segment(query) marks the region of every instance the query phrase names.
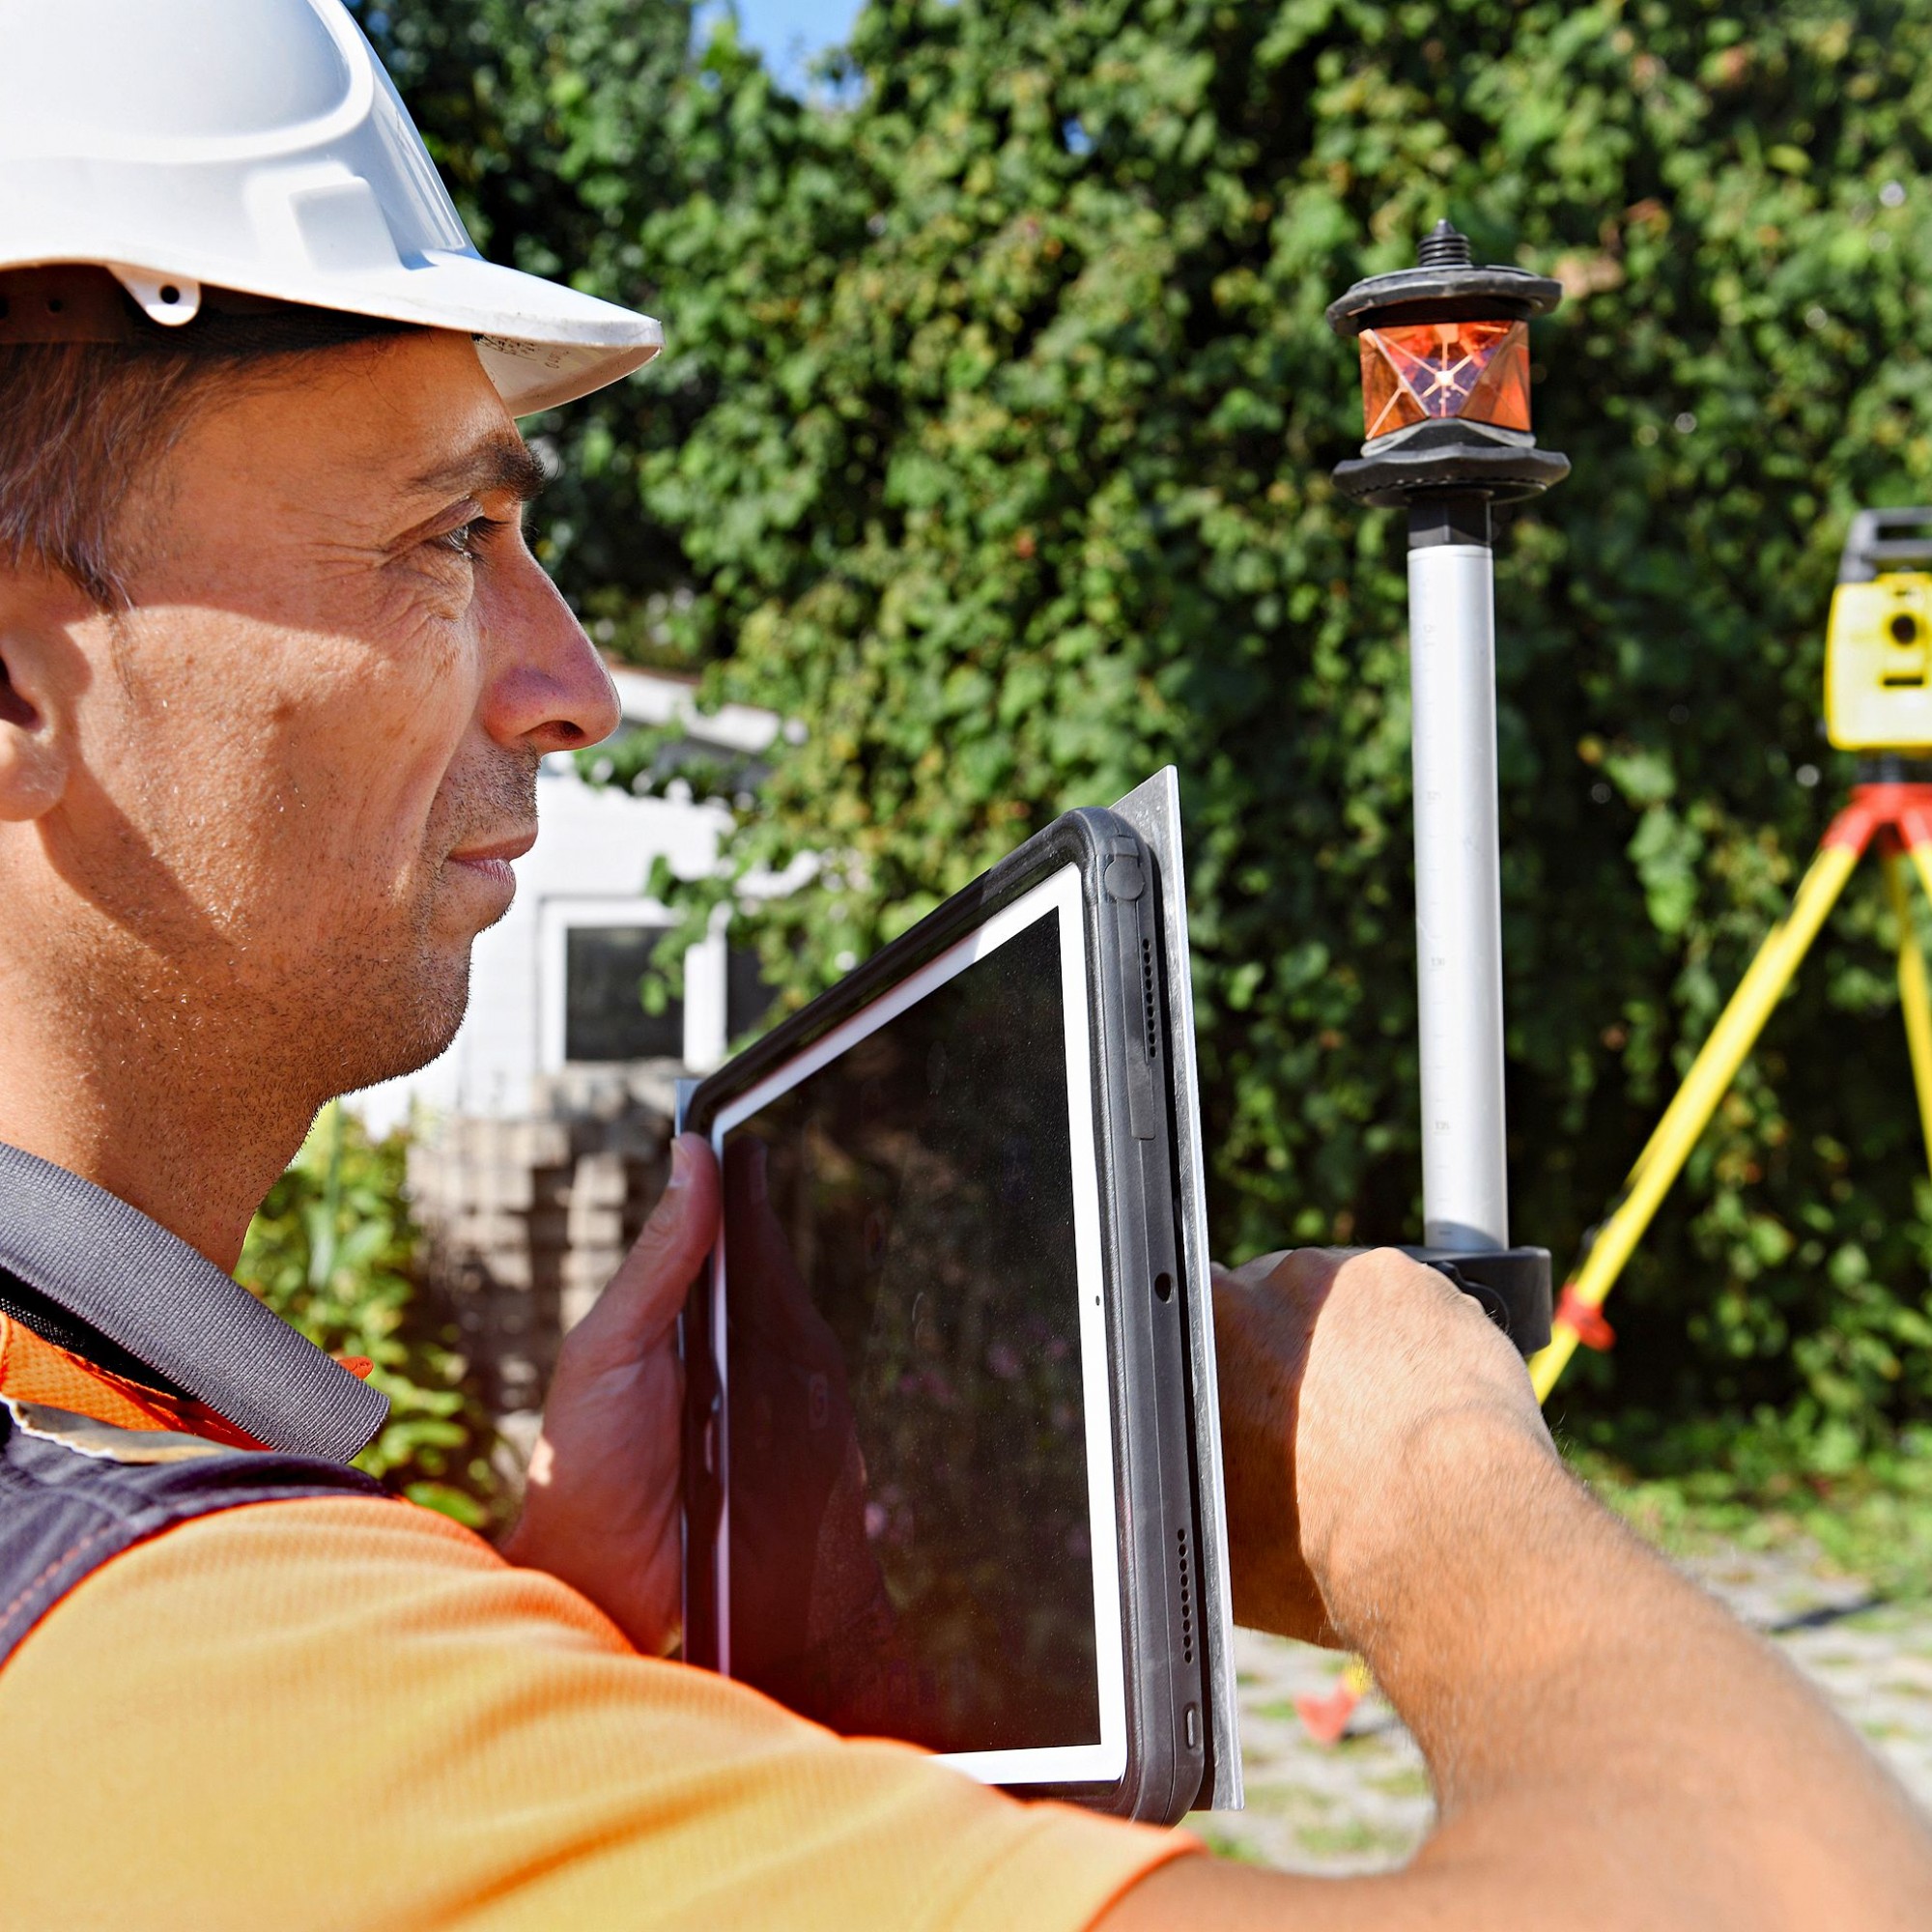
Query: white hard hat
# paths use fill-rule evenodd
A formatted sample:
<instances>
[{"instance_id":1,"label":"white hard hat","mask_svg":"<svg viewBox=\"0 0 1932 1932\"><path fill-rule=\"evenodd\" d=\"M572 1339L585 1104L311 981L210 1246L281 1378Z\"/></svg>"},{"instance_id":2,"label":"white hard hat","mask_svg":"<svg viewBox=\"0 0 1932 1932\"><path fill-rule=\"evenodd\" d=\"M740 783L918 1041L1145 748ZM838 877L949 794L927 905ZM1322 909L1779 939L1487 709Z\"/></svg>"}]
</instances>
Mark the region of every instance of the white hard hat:
<instances>
[{"instance_id":1,"label":"white hard hat","mask_svg":"<svg viewBox=\"0 0 1932 1932\"><path fill-rule=\"evenodd\" d=\"M654 356L664 339L657 321L479 257L389 77L341 0L0 0L0 271L69 263L106 267L156 324L185 324L200 308L202 286L471 334L490 377L515 414L549 409L617 380Z\"/></svg>"}]
</instances>

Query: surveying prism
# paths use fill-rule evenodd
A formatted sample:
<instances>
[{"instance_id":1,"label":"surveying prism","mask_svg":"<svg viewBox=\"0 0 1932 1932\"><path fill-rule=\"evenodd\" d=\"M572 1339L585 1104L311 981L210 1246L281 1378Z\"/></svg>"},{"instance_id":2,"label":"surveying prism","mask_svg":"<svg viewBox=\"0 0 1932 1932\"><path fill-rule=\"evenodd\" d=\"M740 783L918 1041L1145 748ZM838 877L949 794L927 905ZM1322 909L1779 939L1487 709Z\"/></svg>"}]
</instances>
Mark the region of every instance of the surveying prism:
<instances>
[{"instance_id":1,"label":"surveying prism","mask_svg":"<svg viewBox=\"0 0 1932 1932\"><path fill-rule=\"evenodd\" d=\"M1561 285L1515 267L1473 265L1468 241L1444 220L1420 243L1416 266L1357 282L1326 311L1332 328L1358 341L1366 435L1360 457L1337 466L1337 486L1363 505L1405 508L1407 516L1424 1246L1410 1250L1474 1295L1526 1355L1549 1338L1549 1256L1545 1248L1511 1245L1508 1227L1491 505L1533 497L1569 474L1567 457L1537 446L1531 428L1527 323L1557 306Z\"/></svg>"},{"instance_id":2,"label":"surveying prism","mask_svg":"<svg viewBox=\"0 0 1932 1932\"><path fill-rule=\"evenodd\" d=\"M1863 753L1850 799L1830 826L1784 919L1769 934L1635 1163L1609 1216L1591 1236L1583 1259L1557 1301L1550 1343L1529 1364L1538 1397L1546 1399L1578 1346L1606 1349L1615 1337L1601 1312L1604 1302L1864 853L1877 846L1898 932L1897 981L1922 1132L1932 1162L1932 996L1915 929L1902 861L1910 861L1927 894L1932 894L1932 507L1862 511L1853 517L1829 616L1824 694L1827 735L1834 748Z\"/></svg>"}]
</instances>

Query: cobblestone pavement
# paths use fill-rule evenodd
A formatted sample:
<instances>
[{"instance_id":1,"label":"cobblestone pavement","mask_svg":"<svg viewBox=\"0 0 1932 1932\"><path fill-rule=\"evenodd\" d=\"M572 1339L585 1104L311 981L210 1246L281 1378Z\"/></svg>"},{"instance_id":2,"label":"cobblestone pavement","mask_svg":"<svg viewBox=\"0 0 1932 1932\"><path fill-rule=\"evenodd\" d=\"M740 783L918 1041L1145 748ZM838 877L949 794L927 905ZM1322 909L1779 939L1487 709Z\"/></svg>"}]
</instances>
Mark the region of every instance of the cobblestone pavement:
<instances>
[{"instance_id":1,"label":"cobblestone pavement","mask_svg":"<svg viewBox=\"0 0 1932 1932\"><path fill-rule=\"evenodd\" d=\"M1236 1632L1236 1658L1242 1690L1241 1725L1249 1808L1244 1813L1192 1817L1189 1825L1219 1851L1282 1868L1337 1874L1384 1870L1406 1861L1428 1829L1434 1807L1420 1753L1386 1703L1373 1692L1362 1701L1342 1743L1329 1748L1310 1741L1293 1707L1295 1696L1332 1690L1342 1666L1334 1654L1247 1632ZM1919 1803L1932 1809L1932 1603L1878 1604L1858 1580L1822 1576L1803 1548L1765 1553L1719 1547L1683 1563L1754 1627L1768 1631L1886 1758Z\"/></svg>"}]
</instances>

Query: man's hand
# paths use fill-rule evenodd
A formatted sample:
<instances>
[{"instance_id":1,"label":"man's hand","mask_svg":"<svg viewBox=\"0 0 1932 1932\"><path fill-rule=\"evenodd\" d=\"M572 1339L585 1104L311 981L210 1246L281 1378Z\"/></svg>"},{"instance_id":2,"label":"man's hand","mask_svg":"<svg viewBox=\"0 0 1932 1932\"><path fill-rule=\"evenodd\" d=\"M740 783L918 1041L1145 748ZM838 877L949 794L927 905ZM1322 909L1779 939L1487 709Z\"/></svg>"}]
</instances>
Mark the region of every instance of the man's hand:
<instances>
[{"instance_id":1,"label":"man's hand","mask_svg":"<svg viewBox=\"0 0 1932 1932\"><path fill-rule=\"evenodd\" d=\"M1412 1458L1427 1437L1447 1432L1467 1439L1474 1453L1485 1435L1519 1438L1530 1453L1555 1462L1554 1450L1518 1354L1474 1302L1436 1272L1394 1251L1304 1250L1265 1256L1234 1272L1215 1270L1215 1324L1236 1617L1248 1627L1330 1644L1362 1640L1349 1625L1361 1582L1401 1551L1419 1485Z\"/></svg>"},{"instance_id":2,"label":"man's hand","mask_svg":"<svg viewBox=\"0 0 1932 1932\"><path fill-rule=\"evenodd\" d=\"M681 1599L679 1507L683 1377L675 1347L675 1320L714 1240L720 1212L720 1179L712 1151L700 1136L686 1134L672 1142L672 1170L666 1191L632 1250L595 1305L563 1343L529 1471L523 1516L503 1547L510 1562L552 1573L588 1597L647 1655L663 1654L677 1640Z\"/></svg>"},{"instance_id":3,"label":"man's hand","mask_svg":"<svg viewBox=\"0 0 1932 1932\"><path fill-rule=\"evenodd\" d=\"M1779 1657L1667 1567L1589 1499L1557 1461L1520 1362L1472 1300L1407 1257L1388 1252L1274 1256L1216 1280L1216 1321L1234 1599L1241 1622L1359 1647L1426 1754L1437 1797L1440 1825L1406 1870L1370 1878L1321 1882L1193 1859L1173 1861L1125 1893L1103 1918L1102 1932L1184 1925L1229 1932L1394 1932L1519 1926L1689 1932L1782 1926L1921 1927L1932 1923L1932 1840L1903 1793Z\"/></svg>"}]
</instances>

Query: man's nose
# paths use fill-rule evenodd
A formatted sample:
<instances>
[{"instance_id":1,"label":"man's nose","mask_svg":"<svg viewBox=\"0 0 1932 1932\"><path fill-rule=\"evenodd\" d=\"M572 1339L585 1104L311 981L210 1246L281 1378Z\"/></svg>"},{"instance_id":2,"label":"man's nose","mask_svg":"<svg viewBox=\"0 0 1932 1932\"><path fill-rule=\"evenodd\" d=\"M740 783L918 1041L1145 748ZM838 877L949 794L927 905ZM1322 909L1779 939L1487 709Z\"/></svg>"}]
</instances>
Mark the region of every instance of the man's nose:
<instances>
[{"instance_id":1,"label":"man's nose","mask_svg":"<svg viewBox=\"0 0 1932 1932\"><path fill-rule=\"evenodd\" d=\"M557 589L531 556L520 556L490 617L486 645L490 668L481 719L491 737L504 746L545 753L581 749L611 735L622 718L614 686L597 652Z\"/></svg>"}]
</instances>

